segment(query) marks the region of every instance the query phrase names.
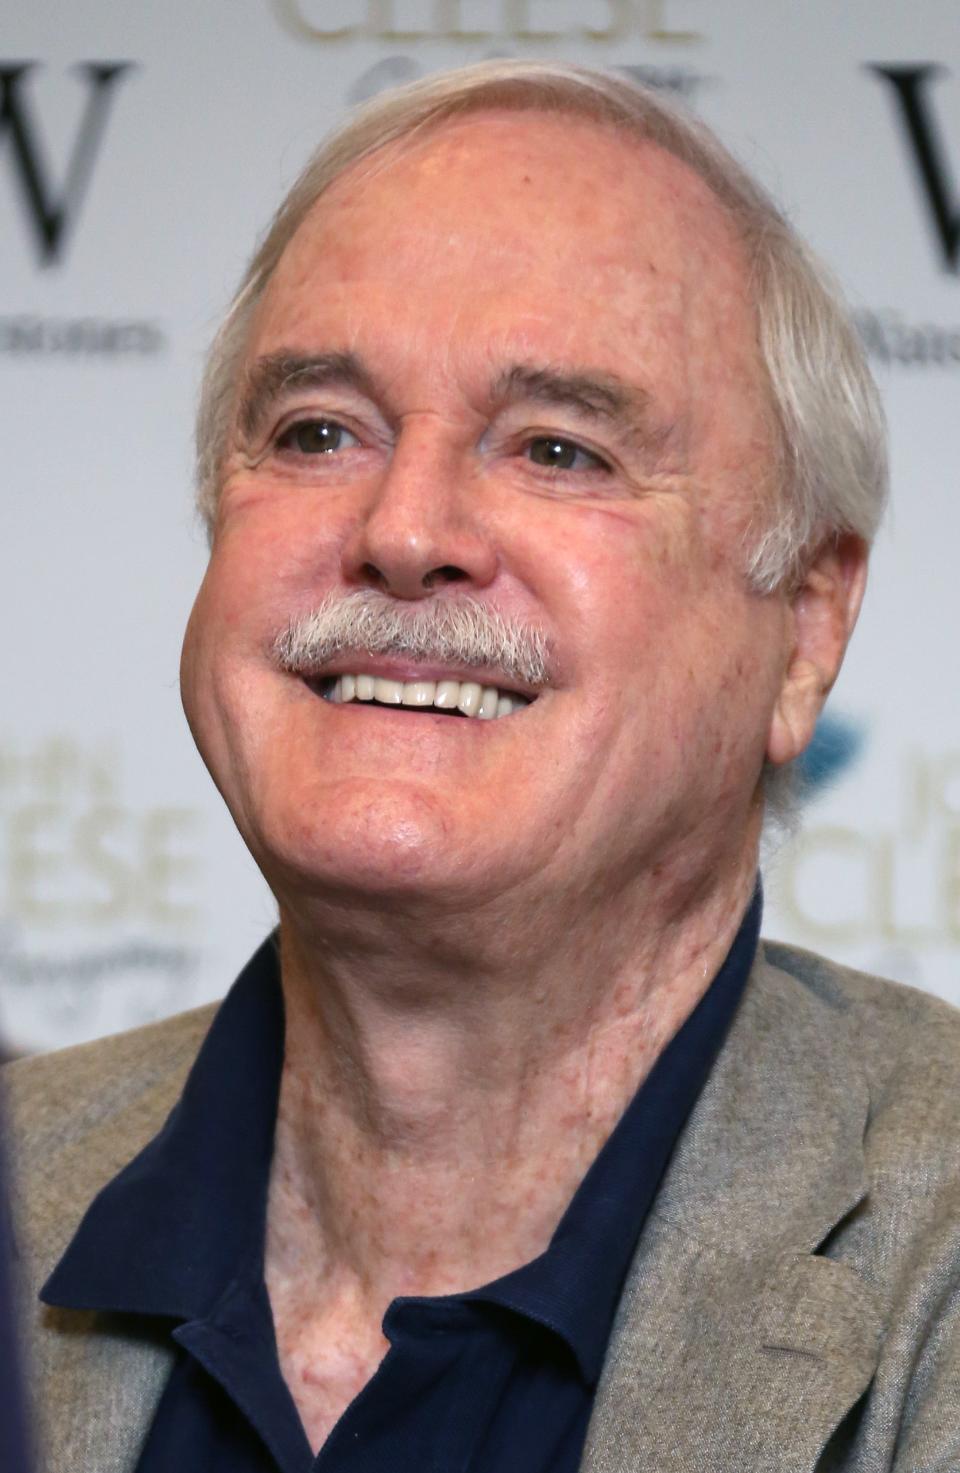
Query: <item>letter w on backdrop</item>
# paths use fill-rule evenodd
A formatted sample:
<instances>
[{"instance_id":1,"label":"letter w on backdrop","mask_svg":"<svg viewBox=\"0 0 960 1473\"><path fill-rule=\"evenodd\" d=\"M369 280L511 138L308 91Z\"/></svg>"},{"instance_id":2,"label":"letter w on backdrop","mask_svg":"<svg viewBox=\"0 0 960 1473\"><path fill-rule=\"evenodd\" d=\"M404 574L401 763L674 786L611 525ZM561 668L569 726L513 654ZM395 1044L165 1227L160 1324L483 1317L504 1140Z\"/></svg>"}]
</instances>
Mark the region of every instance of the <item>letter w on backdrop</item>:
<instances>
[{"instance_id":1,"label":"letter w on backdrop","mask_svg":"<svg viewBox=\"0 0 960 1473\"><path fill-rule=\"evenodd\" d=\"M130 62L82 62L74 69L85 81L87 96L60 191L51 184L43 159L43 149L23 84L38 63L32 61L0 65L0 143L8 150L35 242L41 266L57 265L67 236L82 206L102 139L117 81L133 66Z\"/></svg>"}]
</instances>

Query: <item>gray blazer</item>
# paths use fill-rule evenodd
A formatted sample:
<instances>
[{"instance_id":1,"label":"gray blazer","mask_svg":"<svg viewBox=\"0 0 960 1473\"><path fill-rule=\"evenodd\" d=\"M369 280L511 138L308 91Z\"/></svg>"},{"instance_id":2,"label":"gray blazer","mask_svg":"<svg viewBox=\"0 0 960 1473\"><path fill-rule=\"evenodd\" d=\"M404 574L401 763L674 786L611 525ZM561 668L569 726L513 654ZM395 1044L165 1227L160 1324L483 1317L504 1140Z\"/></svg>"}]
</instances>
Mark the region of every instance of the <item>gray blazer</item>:
<instances>
[{"instance_id":1,"label":"gray blazer","mask_svg":"<svg viewBox=\"0 0 960 1473\"><path fill-rule=\"evenodd\" d=\"M762 948L733 1028L676 1150L637 1249L616 1318L583 1457L583 1473L825 1473L829 1471L939 1473L960 1469L960 1014L931 997L833 966L807 953L766 943ZM29 1294L29 1344L46 1473L131 1473L170 1369L170 1351L144 1324L79 1312L35 1308L32 1297L61 1254L90 1198L156 1133L177 1097L214 1010L202 1009L130 1034L13 1065L6 1070L9 1106L19 1144L18 1243Z\"/></svg>"}]
</instances>

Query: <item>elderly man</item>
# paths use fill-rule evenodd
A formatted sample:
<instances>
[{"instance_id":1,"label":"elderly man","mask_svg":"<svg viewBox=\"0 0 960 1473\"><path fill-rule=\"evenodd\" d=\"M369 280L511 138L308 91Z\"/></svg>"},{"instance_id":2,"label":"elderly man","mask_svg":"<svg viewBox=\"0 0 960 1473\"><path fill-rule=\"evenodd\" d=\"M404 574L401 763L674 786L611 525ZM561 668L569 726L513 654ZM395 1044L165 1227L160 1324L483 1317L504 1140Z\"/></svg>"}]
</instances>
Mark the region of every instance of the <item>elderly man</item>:
<instances>
[{"instance_id":1,"label":"elderly man","mask_svg":"<svg viewBox=\"0 0 960 1473\"><path fill-rule=\"evenodd\" d=\"M959 1021L943 1004L759 940L757 856L764 797L809 741L856 617L885 478L879 410L854 337L817 268L768 199L705 131L625 82L567 67L492 62L379 99L319 152L282 207L213 349L200 416L201 501L211 523L212 557L185 638L182 697L198 748L279 903L279 931L252 960L221 1007L12 1069L11 1098L21 1126L22 1256L45 1301L33 1330L34 1378L50 1470L343 1473L404 1468L493 1473L960 1468Z\"/></svg>"}]
</instances>

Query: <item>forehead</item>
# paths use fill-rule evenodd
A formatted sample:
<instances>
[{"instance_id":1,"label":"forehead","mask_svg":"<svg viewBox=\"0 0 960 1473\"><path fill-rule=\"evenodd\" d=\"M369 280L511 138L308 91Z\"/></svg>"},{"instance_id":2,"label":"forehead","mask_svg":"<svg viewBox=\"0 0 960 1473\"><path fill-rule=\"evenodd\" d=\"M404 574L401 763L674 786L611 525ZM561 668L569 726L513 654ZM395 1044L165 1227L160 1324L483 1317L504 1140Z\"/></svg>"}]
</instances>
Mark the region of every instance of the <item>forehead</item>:
<instances>
[{"instance_id":1,"label":"forehead","mask_svg":"<svg viewBox=\"0 0 960 1473\"><path fill-rule=\"evenodd\" d=\"M697 377L704 395L718 375L756 388L764 382L744 250L724 207L694 171L663 150L611 126L576 116L536 112L494 111L469 114L387 147L343 173L312 208L282 256L260 304L251 345L256 353L284 348L355 347L355 343L318 343L317 334L353 331L352 303L377 304L385 325L404 330L407 344L458 336L492 358L498 353L549 359L598 357L615 372L655 373L661 393L679 400Z\"/></svg>"}]
</instances>

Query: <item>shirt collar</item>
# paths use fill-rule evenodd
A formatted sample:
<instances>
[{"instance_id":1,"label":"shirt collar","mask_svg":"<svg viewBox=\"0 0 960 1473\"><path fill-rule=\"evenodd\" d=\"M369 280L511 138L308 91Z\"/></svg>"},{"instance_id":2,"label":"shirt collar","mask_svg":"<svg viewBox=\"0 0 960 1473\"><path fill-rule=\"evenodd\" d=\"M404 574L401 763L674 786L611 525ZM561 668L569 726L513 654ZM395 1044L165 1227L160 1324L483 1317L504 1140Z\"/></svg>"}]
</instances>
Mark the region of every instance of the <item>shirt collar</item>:
<instances>
[{"instance_id":1,"label":"shirt collar","mask_svg":"<svg viewBox=\"0 0 960 1473\"><path fill-rule=\"evenodd\" d=\"M284 1016L275 938L270 938L251 959L219 1009L177 1105L159 1135L95 1198L61 1260L41 1292L43 1301L69 1308L110 1310L193 1320L209 1315L237 1277L261 1278L267 1192L284 1044ZM615 1310L636 1243L677 1139L701 1091L737 1009L756 951L762 908L760 883L717 977L657 1061L587 1173L542 1256L485 1287L456 1298L496 1304L544 1325L567 1340L585 1380L598 1379Z\"/></svg>"}]
</instances>

